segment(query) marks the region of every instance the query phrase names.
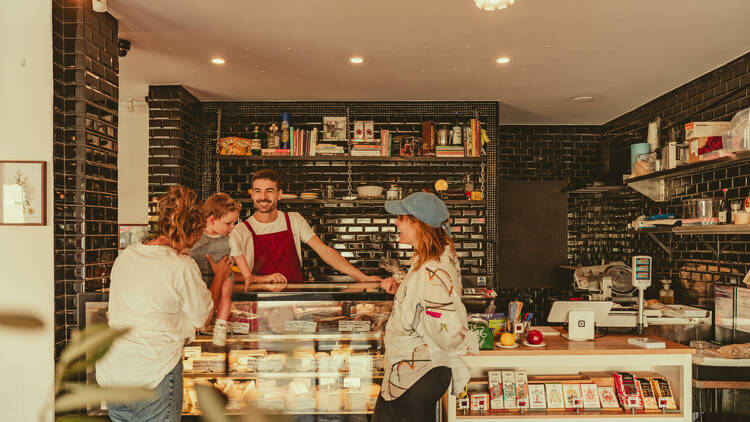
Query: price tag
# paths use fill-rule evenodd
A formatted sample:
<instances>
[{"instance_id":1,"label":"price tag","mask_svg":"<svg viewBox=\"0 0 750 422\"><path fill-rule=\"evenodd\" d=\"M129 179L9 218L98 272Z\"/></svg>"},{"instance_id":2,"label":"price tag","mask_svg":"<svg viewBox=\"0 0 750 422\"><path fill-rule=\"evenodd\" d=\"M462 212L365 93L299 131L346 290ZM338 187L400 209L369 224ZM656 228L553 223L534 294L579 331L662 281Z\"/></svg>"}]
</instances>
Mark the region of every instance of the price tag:
<instances>
[{"instance_id":1,"label":"price tag","mask_svg":"<svg viewBox=\"0 0 750 422\"><path fill-rule=\"evenodd\" d=\"M284 322L284 330L288 332L296 332L300 331L300 327L299 322L301 321L292 320L288 320Z\"/></svg>"},{"instance_id":2,"label":"price tag","mask_svg":"<svg viewBox=\"0 0 750 422\"><path fill-rule=\"evenodd\" d=\"M239 322L229 321L227 324L227 328L228 332L236 334L249 334L250 328L250 322Z\"/></svg>"},{"instance_id":3,"label":"price tag","mask_svg":"<svg viewBox=\"0 0 750 422\"><path fill-rule=\"evenodd\" d=\"M519 408L523 408L527 407L527 401L524 399L518 399L517 404Z\"/></svg>"},{"instance_id":4,"label":"price tag","mask_svg":"<svg viewBox=\"0 0 750 422\"><path fill-rule=\"evenodd\" d=\"M295 398L295 402L299 408L299 409L304 410L313 410L315 409L316 403L315 397L307 397L303 396L301 397L297 397Z\"/></svg>"},{"instance_id":5,"label":"price tag","mask_svg":"<svg viewBox=\"0 0 750 422\"><path fill-rule=\"evenodd\" d=\"M573 402L575 408L577 408L582 407L581 400L579 399L574 399Z\"/></svg>"},{"instance_id":6,"label":"price tag","mask_svg":"<svg viewBox=\"0 0 750 422\"><path fill-rule=\"evenodd\" d=\"M628 406L629 407L634 408L638 406L638 401L637 397L631 396L629 396L627 400Z\"/></svg>"},{"instance_id":7,"label":"price tag","mask_svg":"<svg viewBox=\"0 0 750 422\"><path fill-rule=\"evenodd\" d=\"M355 374L359 375L362 374L366 375L372 373L372 366L373 364L371 356L350 356L349 359L349 370L351 374Z\"/></svg>"},{"instance_id":8,"label":"price tag","mask_svg":"<svg viewBox=\"0 0 750 422\"><path fill-rule=\"evenodd\" d=\"M276 372L283 370L283 364L281 358L267 357L258 360L258 371L263 372L261 371Z\"/></svg>"},{"instance_id":9,"label":"price tag","mask_svg":"<svg viewBox=\"0 0 750 422\"><path fill-rule=\"evenodd\" d=\"M370 332L370 321L357 321L345 320L343 321L339 321L339 332L351 332L355 333L360 332Z\"/></svg>"},{"instance_id":10,"label":"price tag","mask_svg":"<svg viewBox=\"0 0 750 422\"><path fill-rule=\"evenodd\" d=\"M341 320L343 321L339 321L338 328L339 332L352 332L354 328L354 321L348 320Z\"/></svg>"},{"instance_id":11,"label":"price tag","mask_svg":"<svg viewBox=\"0 0 750 422\"><path fill-rule=\"evenodd\" d=\"M660 397L658 401L658 404L659 408L664 408L668 407L668 399L664 397Z\"/></svg>"},{"instance_id":12,"label":"price tag","mask_svg":"<svg viewBox=\"0 0 750 422\"><path fill-rule=\"evenodd\" d=\"M323 386L327 385L331 385L335 383L335 378L331 377L321 377L319 380L320 385Z\"/></svg>"},{"instance_id":13,"label":"price tag","mask_svg":"<svg viewBox=\"0 0 750 422\"><path fill-rule=\"evenodd\" d=\"M344 381L343 384L345 388L354 388L356 389L360 388L361 383L360 382L360 378L356 377L344 377Z\"/></svg>"},{"instance_id":14,"label":"price tag","mask_svg":"<svg viewBox=\"0 0 750 422\"><path fill-rule=\"evenodd\" d=\"M199 346L188 346L184 348L184 356L186 359L193 358L200 358L201 356L201 347Z\"/></svg>"},{"instance_id":15,"label":"price tag","mask_svg":"<svg viewBox=\"0 0 750 422\"><path fill-rule=\"evenodd\" d=\"M300 330L302 333L311 334L315 333L317 330L317 323L316 323L312 321L299 321Z\"/></svg>"}]
</instances>

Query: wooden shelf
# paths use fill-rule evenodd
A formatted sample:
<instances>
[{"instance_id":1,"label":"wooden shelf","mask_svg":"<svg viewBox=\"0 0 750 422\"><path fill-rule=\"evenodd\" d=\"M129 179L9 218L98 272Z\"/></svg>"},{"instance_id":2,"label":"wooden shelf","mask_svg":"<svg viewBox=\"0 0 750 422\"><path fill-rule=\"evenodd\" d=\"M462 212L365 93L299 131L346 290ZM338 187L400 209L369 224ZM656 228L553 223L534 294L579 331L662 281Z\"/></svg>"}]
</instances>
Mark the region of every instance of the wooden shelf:
<instances>
[{"instance_id":1,"label":"wooden shelf","mask_svg":"<svg viewBox=\"0 0 750 422\"><path fill-rule=\"evenodd\" d=\"M185 371L183 374L186 378L201 378L244 379L284 379L307 378L349 378L372 379L379 379L384 377L383 372L375 372L365 375L352 375L347 372L326 372L322 373L316 372L270 372L260 373L256 372L252 373L232 373L228 374L218 373L198 373Z\"/></svg>"},{"instance_id":2,"label":"wooden shelf","mask_svg":"<svg viewBox=\"0 0 750 422\"><path fill-rule=\"evenodd\" d=\"M678 235L711 234L750 234L750 225L733 225L717 225L695 226L679 226L668 228L659 228L651 229L631 230L627 233L640 234L671 233Z\"/></svg>"},{"instance_id":3,"label":"wooden shelf","mask_svg":"<svg viewBox=\"0 0 750 422\"><path fill-rule=\"evenodd\" d=\"M484 157L431 157L419 156L413 157L391 156L374 156L370 157L350 156L254 156L232 155L218 155L219 160L258 161L268 160L293 161L346 161L405 162L474 162L479 163L484 161Z\"/></svg>"},{"instance_id":4,"label":"wooden shelf","mask_svg":"<svg viewBox=\"0 0 750 422\"><path fill-rule=\"evenodd\" d=\"M673 169L658 171L641 176L626 178L622 181L627 185L651 199L658 202L668 201L673 193L671 190L667 189L665 181L679 177L697 174L704 171L718 169L732 165L750 162L750 151L742 151L729 156L717 158L717 159L679 166Z\"/></svg>"},{"instance_id":5,"label":"wooden shelf","mask_svg":"<svg viewBox=\"0 0 750 422\"><path fill-rule=\"evenodd\" d=\"M623 182L627 184L642 181L673 178L684 175L689 175L706 169L726 166L747 161L750 161L750 151L742 151L729 156L717 158L712 160L699 162L680 166L673 169L659 171L636 177L625 178Z\"/></svg>"}]
</instances>

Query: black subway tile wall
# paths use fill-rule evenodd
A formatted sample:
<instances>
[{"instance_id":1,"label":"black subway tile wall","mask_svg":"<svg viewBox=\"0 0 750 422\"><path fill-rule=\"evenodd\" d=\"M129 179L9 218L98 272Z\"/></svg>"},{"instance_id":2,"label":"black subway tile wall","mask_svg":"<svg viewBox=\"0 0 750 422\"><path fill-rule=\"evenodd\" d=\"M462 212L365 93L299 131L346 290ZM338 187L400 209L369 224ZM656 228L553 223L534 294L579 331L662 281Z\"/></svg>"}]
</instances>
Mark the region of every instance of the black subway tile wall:
<instances>
[{"instance_id":1,"label":"black subway tile wall","mask_svg":"<svg viewBox=\"0 0 750 422\"><path fill-rule=\"evenodd\" d=\"M53 0L53 44L54 130L53 135L55 286L55 349L58 354L66 344L77 325L77 312L74 298L77 292L97 290L107 285L108 276L117 251L117 149L119 65L118 58L118 21L110 14L93 12L90 1L76 2Z\"/></svg>"},{"instance_id":2,"label":"black subway tile wall","mask_svg":"<svg viewBox=\"0 0 750 422\"><path fill-rule=\"evenodd\" d=\"M166 193L170 186L180 184L200 191L200 162L202 150L199 146L198 134L200 130L199 123L200 101L182 86L174 85L150 86L147 100L149 108L149 196L151 203L154 197Z\"/></svg>"},{"instance_id":3,"label":"black subway tile wall","mask_svg":"<svg viewBox=\"0 0 750 422\"><path fill-rule=\"evenodd\" d=\"M743 162L718 165L707 164L702 170L683 176L668 178L665 182L670 201L661 203L652 201L628 188L618 193L601 194L599 198L585 199L583 195L571 199L571 213L577 217L576 225L582 227L596 227L603 222L597 209L603 210L611 224L604 223L606 230L588 232L588 236L602 234L613 240L610 247L597 249L584 241L586 250L569 250L572 263L579 258L585 263L594 263L599 260L620 256L626 258L634 254L651 254L662 258L655 260L657 277L671 279L679 300L684 303L710 307L713 303L712 283L737 284L750 268L750 235L706 235L680 236L656 235L671 252L671 257L646 234L628 234L625 225L638 215L651 215L661 211L683 216L682 205L689 198L720 197L722 188L728 188L729 200L745 199L750 193L750 164ZM750 107L750 54L746 54L602 126L603 142L625 141L642 143L646 138L648 123L657 117L661 119L660 139L681 141L685 139L684 124L693 121L729 121L738 110ZM650 294L655 296L657 287L653 287ZM581 240L569 238L569 242Z\"/></svg>"},{"instance_id":4,"label":"black subway tile wall","mask_svg":"<svg viewBox=\"0 0 750 422\"><path fill-rule=\"evenodd\" d=\"M601 128L597 126L545 126L501 125L499 130L498 159L497 167L498 177L515 180L563 181L577 182L595 175L600 152Z\"/></svg>"}]
</instances>

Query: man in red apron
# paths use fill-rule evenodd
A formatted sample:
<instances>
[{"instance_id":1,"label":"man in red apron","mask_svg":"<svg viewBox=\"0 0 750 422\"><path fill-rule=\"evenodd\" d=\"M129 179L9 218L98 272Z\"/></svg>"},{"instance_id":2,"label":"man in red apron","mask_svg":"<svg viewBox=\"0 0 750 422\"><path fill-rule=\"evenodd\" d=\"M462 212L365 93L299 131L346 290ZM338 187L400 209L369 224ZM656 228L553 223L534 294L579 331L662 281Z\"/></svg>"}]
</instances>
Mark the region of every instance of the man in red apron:
<instances>
[{"instance_id":1,"label":"man in red apron","mask_svg":"<svg viewBox=\"0 0 750 422\"><path fill-rule=\"evenodd\" d=\"M381 279L375 276L368 276L353 266L335 250L327 246L313 231L305 219L299 213L293 212L286 213L278 210L277 205L282 194L279 176L269 168L255 172L252 178L252 197L256 212L249 218L235 228L232 233L244 254L252 273L250 283L276 284L299 283L303 281L303 275L301 267L301 242L306 243L329 265L340 272L350 276L360 282L370 282L379 283Z\"/></svg>"}]
</instances>

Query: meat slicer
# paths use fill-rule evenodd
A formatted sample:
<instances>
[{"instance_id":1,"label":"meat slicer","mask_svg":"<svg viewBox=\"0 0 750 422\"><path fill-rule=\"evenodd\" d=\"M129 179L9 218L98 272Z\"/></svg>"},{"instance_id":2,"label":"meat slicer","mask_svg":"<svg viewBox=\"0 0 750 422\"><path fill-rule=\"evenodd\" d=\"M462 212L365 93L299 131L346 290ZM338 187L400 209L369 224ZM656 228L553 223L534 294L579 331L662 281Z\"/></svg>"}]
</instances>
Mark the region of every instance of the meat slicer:
<instances>
[{"instance_id":1,"label":"meat slicer","mask_svg":"<svg viewBox=\"0 0 750 422\"><path fill-rule=\"evenodd\" d=\"M634 303L638 300L634 293L638 293L632 282L632 268L621 261L616 261L596 266L579 266L575 269L573 277L573 290L586 296L588 300L599 301L610 300L616 303Z\"/></svg>"}]
</instances>

